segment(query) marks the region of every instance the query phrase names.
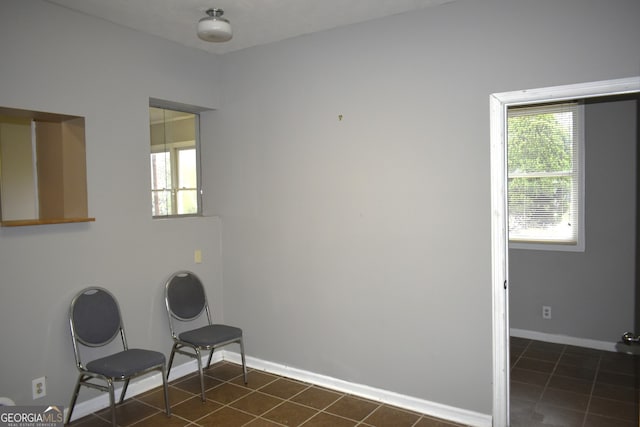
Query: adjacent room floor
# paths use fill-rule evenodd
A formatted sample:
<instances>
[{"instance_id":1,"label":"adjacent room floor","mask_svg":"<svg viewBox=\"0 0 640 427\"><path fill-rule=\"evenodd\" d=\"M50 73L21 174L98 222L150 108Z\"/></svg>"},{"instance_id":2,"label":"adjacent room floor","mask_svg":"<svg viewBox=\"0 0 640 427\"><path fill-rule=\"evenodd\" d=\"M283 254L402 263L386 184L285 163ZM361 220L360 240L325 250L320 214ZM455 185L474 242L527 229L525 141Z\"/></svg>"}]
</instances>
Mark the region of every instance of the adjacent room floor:
<instances>
[{"instance_id":1,"label":"adjacent room floor","mask_svg":"<svg viewBox=\"0 0 640 427\"><path fill-rule=\"evenodd\" d=\"M637 427L639 423L639 365L637 357L619 353L602 351L566 345L555 344L512 337L510 342L511 356L511 427L563 426L569 427Z\"/></svg>"},{"instance_id":2,"label":"adjacent room floor","mask_svg":"<svg viewBox=\"0 0 640 427\"><path fill-rule=\"evenodd\" d=\"M180 427L214 426L221 427L246 426L257 427L285 426L326 427L360 426L391 427L452 427L460 425L439 420L417 413L372 401L256 370L248 370L248 386L243 383L241 366L226 362L219 362L205 371L206 403L201 402L199 377L195 374L170 382L169 395L173 414L169 419L163 411L164 401L161 387L129 399L117 408L117 419L120 426L153 427L161 426ZM110 426L110 408L70 423L71 427Z\"/></svg>"}]
</instances>

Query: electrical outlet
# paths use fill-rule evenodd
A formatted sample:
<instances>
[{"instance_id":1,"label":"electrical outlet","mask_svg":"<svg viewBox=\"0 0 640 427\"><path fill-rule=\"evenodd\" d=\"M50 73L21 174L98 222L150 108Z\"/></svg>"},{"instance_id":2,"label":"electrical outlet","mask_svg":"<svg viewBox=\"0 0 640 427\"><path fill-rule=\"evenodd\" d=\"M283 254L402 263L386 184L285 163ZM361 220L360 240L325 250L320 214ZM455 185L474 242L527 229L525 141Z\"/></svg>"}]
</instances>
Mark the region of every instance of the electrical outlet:
<instances>
[{"instance_id":1,"label":"electrical outlet","mask_svg":"<svg viewBox=\"0 0 640 427\"><path fill-rule=\"evenodd\" d=\"M194 249L194 263L199 264L202 262L202 252L200 249L196 249L195 251Z\"/></svg>"},{"instance_id":2,"label":"electrical outlet","mask_svg":"<svg viewBox=\"0 0 640 427\"><path fill-rule=\"evenodd\" d=\"M542 306L542 315L543 319L551 319L552 317L551 310L551 306Z\"/></svg>"},{"instance_id":3,"label":"electrical outlet","mask_svg":"<svg viewBox=\"0 0 640 427\"><path fill-rule=\"evenodd\" d=\"M32 381L32 390L33 398L34 400L46 396L46 377L41 377L33 380Z\"/></svg>"}]
</instances>

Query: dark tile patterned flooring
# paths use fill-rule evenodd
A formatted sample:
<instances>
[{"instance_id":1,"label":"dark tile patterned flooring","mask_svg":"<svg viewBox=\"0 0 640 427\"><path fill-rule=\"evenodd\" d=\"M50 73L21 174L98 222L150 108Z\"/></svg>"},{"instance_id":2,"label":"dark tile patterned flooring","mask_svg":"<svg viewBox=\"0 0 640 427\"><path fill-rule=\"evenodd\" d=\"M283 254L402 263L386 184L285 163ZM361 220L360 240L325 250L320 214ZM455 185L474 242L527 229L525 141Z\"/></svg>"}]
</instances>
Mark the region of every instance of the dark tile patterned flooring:
<instances>
[{"instance_id":1,"label":"dark tile patterned flooring","mask_svg":"<svg viewBox=\"0 0 640 427\"><path fill-rule=\"evenodd\" d=\"M169 386L169 398L173 415L168 418L164 412L164 401L161 387L128 399L117 407L117 419L120 426L150 427L165 426L172 427L225 426L271 427L284 426L326 427L370 426L375 427L454 427L460 425L388 405L257 370L248 369L248 386L243 383L241 366L227 362L220 362L205 370L206 402L201 402L199 377L194 374L172 381ZM73 427L110 426L111 409L106 409L69 423Z\"/></svg>"},{"instance_id":2,"label":"dark tile patterned flooring","mask_svg":"<svg viewBox=\"0 0 640 427\"><path fill-rule=\"evenodd\" d=\"M199 378L194 374L172 381L168 387L173 415L166 418L161 387L131 398L117 408L117 418L120 426L152 427L161 426L175 427L238 426L264 427L281 426L330 427L357 426L368 427L451 427L460 425L388 405L257 370L248 369L249 385L243 385L241 366L221 361L205 371L206 402L201 402ZM639 427L639 383L640 363L637 358L623 354L511 337L511 427ZM70 423L72 427L110 426L110 410L106 409Z\"/></svg>"},{"instance_id":3,"label":"dark tile patterned flooring","mask_svg":"<svg viewBox=\"0 0 640 427\"><path fill-rule=\"evenodd\" d=\"M561 427L637 427L639 423L639 384L638 379L640 364L637 357L620 353L610 352L512 337L510 342L511 358L511 427L563 426Z\"/></svg>"}]
</instances>

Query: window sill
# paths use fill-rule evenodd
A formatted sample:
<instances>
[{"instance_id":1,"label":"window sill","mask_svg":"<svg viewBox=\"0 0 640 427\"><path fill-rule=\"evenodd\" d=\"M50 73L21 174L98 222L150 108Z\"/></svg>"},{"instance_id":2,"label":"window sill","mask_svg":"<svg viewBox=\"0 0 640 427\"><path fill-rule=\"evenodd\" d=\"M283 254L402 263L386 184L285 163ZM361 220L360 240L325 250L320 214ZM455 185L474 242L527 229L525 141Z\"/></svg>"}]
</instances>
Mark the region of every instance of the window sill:
<instances>
[{"instance_id":1,"label":"window sill","mask_svg":"<svg viewBox=\"0 0 640 427\"><path fill-rule=\"evenodd\" d=\"M515 241L510 241L508 244L508 249L531 250L548 251L571 252L585 252L584 240L582 240L576 244L548 243L535 242Z\"/></svg>"},{"instance_id":2,"label":"window sill","mask_svg":"<svg viewBox=\"0 0 640 427\"><path fill-rule=\"evenodd\" d=\"M93 222L95 221L95 218L61 218L57 219L41 219L19 220L1 221L0 226L5 227L12 227L27 226L42 225L53 224L70 223Z\"/></svg>"}]
</instances>

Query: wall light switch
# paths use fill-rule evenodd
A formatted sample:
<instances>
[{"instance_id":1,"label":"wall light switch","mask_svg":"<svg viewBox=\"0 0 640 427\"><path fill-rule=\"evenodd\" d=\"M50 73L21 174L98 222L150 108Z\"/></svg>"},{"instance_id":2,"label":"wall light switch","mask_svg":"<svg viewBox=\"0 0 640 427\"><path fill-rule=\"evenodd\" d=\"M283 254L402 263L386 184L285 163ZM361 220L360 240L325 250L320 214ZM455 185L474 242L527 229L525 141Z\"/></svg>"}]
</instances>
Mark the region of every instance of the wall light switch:
<instances>
[{"instance_id":1,"label":"wall light switch","mask_svg":"<svg viewBox=\"0 0 640 427\"><path fill-rule=\"evenodd\" d=\"M194 252L194 261L197 265L198 264L202 262L202 253L200 249L196 249Z\"/></svg>"}]
</instances>

